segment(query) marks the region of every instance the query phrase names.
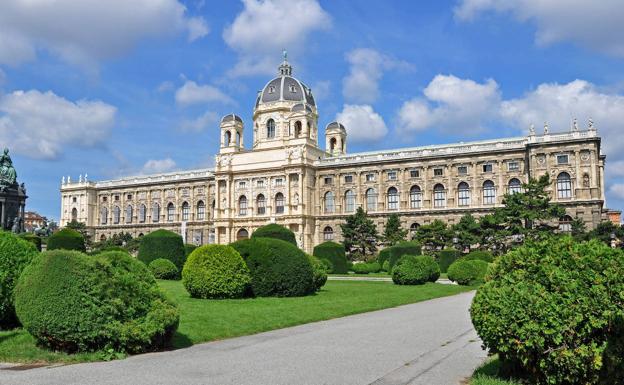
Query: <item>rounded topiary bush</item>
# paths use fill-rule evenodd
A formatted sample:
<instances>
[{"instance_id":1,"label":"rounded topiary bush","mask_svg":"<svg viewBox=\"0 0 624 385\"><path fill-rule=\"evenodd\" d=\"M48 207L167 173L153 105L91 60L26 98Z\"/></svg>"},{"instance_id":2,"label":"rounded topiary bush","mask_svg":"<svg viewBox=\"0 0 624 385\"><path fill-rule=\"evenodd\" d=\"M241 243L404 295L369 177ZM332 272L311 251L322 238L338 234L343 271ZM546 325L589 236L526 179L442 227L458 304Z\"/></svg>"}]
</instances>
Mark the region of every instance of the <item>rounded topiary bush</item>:
<instances>
[{"instance_id":1,"label":"rounded topiary bush","mask_svg":"<svg viewBox=\"0 0 624 385\"><path fill-rule=\"evenodd\" d=\"M354 263L352 267L352 271L356 274L368 274L371 272L368 263Z\"/></svg>"},{"instance_id":2,"label":"rounded topiary bush","mask_svg":"<svg viewBox=\"0 0 624 385\"><path fill-rule=\"evenodd\" d=\"M38 251L41 251L42 247L42 239L38 236L32 233L23 233L19 234L20 238L25 240L34 244Z\"/></svg>"},{"instance_id":3,"label":"rounded topiary bush","mask_svg":"<svg viewBox=\"0 0 624 385\"><path fill-rule=\"evenodd\" d=\"M254 296L302 296L314 292L315 288L312 267L306 257L304 252L291 244L282 240L266 238L253 238L235 242L230 245L241 254L251 273L251 285Z\"/></svg>"},{"instance_id":4,"label":"rounded topiary bush","mask_svg":"<svg viewBox=\"0 0 624 385\"><path fill-rule=\"evenodd\" d=\"M343 244L335 243L337 242L327 241L316 246L313 251L313 255L318 258L322 259L326 259L330 261L332 265L332 269L331 273L338 274L345 274L349 272L349 268L346 257L345 249Z\"/></svg>"},{"instance_id":5,"label":"rounded topiary bush","mask_svg":"<svg viewBox=\"0 0 624 385\"><path fill-rule=\"evenodd\" d=\"M153 276L146 266L123 252L107 252L92 257L76 251L57 250L41 253L24 270L15 289L15 307L17 315L26 330L42 345L52 349L68 352L100 350L104 348L122 352L135 353L157 349L166 345L177 327L179 318L177 307L168 301L157 285Z\"/></svg>"},{"instance_id":6,"label":"rounded topiary bush","mask_svg":"<svg viewBox=\"0 0 624 385\"><path fill-rule=\"evenodd\" d=\"M327 269L326 265L317 258L311 255L305 254L312 267L313 271L313 279L315 290L316 291L320 290L326 283L328 278L327 273Z\"/></svg>"},{"instance_id":7,"label":"rounded topiary bush","mask_svg":"<svg viewBox=\"0 0 624 385\"><path fill-rule=\"evenodd\" d=\"M624 384L624 332L624 253L596 240L585 243L577 243L569 237L525 245L497 258L489 272L485 284L477 290L470 312L475 329L490 352L498 354L505 367L529 378L529 383L546 384Z\"/></svg>"},{"instance_id":8,"label":"rounded topiary bush","mask_svg":"<svg viewBox=\"0 0 624 385\"><path fill-rule=\"evenodd\" d=\"M155 278L159 279L170 280L176 280L179 276L179 272L177 268L170 260L162 258L151 261L148 266L150 270L154 275Z\"/></svg>"},{"instance_id":9,"label":"rounded topiary bush","mask_svg":"<svg viewBox=\"0 0 624 385\"><path fill-rule=\"evenodd\" d=\"M14 304L14 288L20 275L24 269L38 253L34 245L26 240L21 239L13 234L8 232L0 231L0 329L8 328L16 326L19 324L15 315Z\"/></svg>"},{"instance_id":10,"label":"rounded topiary bush","mask_svg":"<svg viewBox=\"0 0 624 385\"><path fill-rule=\"evenodd\" d=\"M56 250L60 249L67 250L73 250L80 251L84 252L86 250L84 236L79 232L73 229L69 228L64 228L54 233L48 238L47 245L47 250Z\"/></svg>"},{"instance_id":11,"label":"rounded topiary bush","mask_svg":"<svg viewBox=\"0 0 624 385\"><path fill-rule=\"evenodd\" d=\"M321 258L323 259L319 259L322 264L324 269L327 274L331 273L333 270L333 266L332 262L329 259L325 258Z\"/></svg>"},{"instance_id":12,"label":"rounded topiary bush","mask_svg":"<svg viewBox=\"0 0 624 385\"><path fill-rule=\"evenodd\" d=\"M429 282L434 282L440 277L440 270L438 265L432 257L426 256L414 256L406 255L400 259L393 269L392 272L392 279L395 284L404 285L420 285Z\"/></svg>"},{"instance_id":13,"label":"rounded topiary bush","mask_svg":"<svg viewBox=\"0 0 624 385\"><path fill-rule=\"evenodd\" d=\"M476 251L472 251L465 256L460 259L467 260L480 260L484 261L488 263L492 263L494 261L494 257L492 253L488 251L478 250L474 250Z\"/></svg>"},{"instance_id":14,"label":"rounded topiary bush","mask_svg":"<svg viewBox=\"0 0 624 385\"><path fill-rule=\"evenodd\" d=\"M193 298L240 298L246 294L251 280L250 272L239 252L230 246L213 244L200 247L194 250L189 256L182 271L182 280L186 289Z\"/></svg>"},{"instance_id":15,"label":"rounded topiary bush","mask_svg":"<svg viewBox=\"0 0 624 385\"><path fill-rule=\"evenodd\" d=\"M420 244L414 241L408 241L404 242L401 242L393 246L385 248L379 253L377 261L382 265L388 260L388 266L390 272L394 266L402 256L407 255L421 255L421 248Z\"/></svg>"},{"instance_id":16,"label":"rounded topiary bush","mask_svg":"<svg viewBox=\"0 0 624 385\"><path fill-rule=\"evenodd\" d=\"M437 259L440 269L442 273L447 273L450 266L456 261L457 261L461 254L458 250L452 249L445 249L437 252Z\"/></svg>"},{"instance_id":17,"label":"rounded topiary bush","mask_svg":"<svg viewBox=\"0 0 624 385\"><path fill-rule=\"evenodd\" d=\"M252 233L251 238L270 238L279 239L290 243L297 247L296 237L294 233L286 227L276 224L272 223L258 228Z\"/></svg>"},{"instance_id":18,"label":"rounded topiary bush","mask_svg":"<svg viewBox=\"0 0 624 385\"><path fill-rule=\"evenodd\" d=\"M479 283L483 281L487 272L489 264L487 262L480 260L468 260L460 259L453 263L448 269L447 273L448 279L457 283L460 285L470 285Z\"/></svg>"},{"instance_id":19,"label":"rounded topiary bush","mask_svg":"<svg viewBox=\"0 0 624 385\"><path fill-rule=\"evenodd\" d=\"M139 248L138 259L147 265L156 259L162 258L170 260L178 268L178 272L182 270L186 258L184 245L182 237L178 234L164 229L159 229L142 237Z\"/></svg>"}]
</instances>

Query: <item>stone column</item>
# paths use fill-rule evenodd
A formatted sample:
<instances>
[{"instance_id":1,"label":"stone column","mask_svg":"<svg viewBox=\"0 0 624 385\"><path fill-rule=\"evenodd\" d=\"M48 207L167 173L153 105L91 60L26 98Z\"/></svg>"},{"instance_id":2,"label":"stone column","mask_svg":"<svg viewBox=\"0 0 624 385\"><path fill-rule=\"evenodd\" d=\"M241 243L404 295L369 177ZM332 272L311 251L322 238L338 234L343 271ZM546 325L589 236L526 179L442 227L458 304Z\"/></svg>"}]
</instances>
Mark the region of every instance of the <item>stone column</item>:
<instances>
[{"instance_id":1,"label":"stone column","mask_svg":"<svg viewBox=\"0 0 624 385\"><path fill-rule=\"evenodd\" d=\"M24 232L25 230L25 205L26 204L22 203L21 208L21 212L20 216L21 220L21 227L20 232Z\"/></svg>"},{"instance_id":2,"label":"stone column","mask_svg":"<svg viewBox=\"0 0 624 385\"><path fill-rule=\"evenodd\" d=\"M0 230L4 230L5 226L5 203L4 198L1 202L0 200Z\"/></svg>"}]
</instances>

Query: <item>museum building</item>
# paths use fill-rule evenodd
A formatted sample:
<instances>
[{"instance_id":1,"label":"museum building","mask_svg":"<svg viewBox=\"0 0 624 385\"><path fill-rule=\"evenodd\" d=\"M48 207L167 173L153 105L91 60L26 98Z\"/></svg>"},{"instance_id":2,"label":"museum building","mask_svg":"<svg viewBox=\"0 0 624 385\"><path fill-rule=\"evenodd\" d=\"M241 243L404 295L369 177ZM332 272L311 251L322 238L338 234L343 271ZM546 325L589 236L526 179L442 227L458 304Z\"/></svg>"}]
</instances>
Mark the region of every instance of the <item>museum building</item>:
<instances>
[{"instance_id":1,"label":"museum building","mask_svg":"<svg viewBox=\"0 0 624 385\"><path fill-rule=\"evenodd\" d=\"M332 122L325 128L324 149L319 147L317 106L311 89L293 76L290 64L284 59L278 70L278 76L267 83L258 94L253 111L253 142L249 149L244 146L244 121L235 114L225 115L220 122L220 149L213 168L129 177L104 181L91 181L81 176L77 180L63 179L61 187L61 227L74 220L85 223L97 242L123 231L139 237L162 227L180 233L188 243L202 244L215 243L226 244L249 236L257 227L273 222L286 226L296 234L299 246L310 253L315 245L327 240L341 241L340 224L359 207L364 208L381 232L390 213L399 213L403 227L411 231L438 218L452 225L467 213L480 217L501 206L504 194L522 191L522 183L545 174L551 175L551 198L565 207L566 215L559 220L560 231L569 231L572 218L581 218L589 230L609 216L605 205L605 157L601 152L601 140L593 123L581 130L575 122L567 132L550 133L547 124L540 135L532 127L528 136L357 153L347 153L347 131L340 122Z\"/></svg>"}]
</instances>

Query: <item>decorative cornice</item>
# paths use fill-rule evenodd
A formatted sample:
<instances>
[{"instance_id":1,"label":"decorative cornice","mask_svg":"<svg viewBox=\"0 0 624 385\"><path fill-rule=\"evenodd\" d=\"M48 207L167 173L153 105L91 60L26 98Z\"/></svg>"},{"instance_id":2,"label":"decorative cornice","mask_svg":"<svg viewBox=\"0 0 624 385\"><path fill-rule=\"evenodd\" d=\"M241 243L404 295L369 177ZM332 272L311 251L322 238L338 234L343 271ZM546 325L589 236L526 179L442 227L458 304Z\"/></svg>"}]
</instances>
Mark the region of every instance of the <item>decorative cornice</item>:
<instances>
[{"instance_id":1,"label":"decorative cornice","mask_svg":"<svg viewBox=\"0 0 624 385\"><path fill-rule=\"evenodd\" d=\"M108 180L96 182L84 182L66 183L62 185L61 189L71 189L79 187L91 187L95 188L116 187L122 187L138 185L147 185L157 183L179 182L184 181L191 181L199 179L214 179L214 169L197 169L195 170L181 171L175 172L147 175L134 176L111 180Z\"/></svg>"}]
</instances>

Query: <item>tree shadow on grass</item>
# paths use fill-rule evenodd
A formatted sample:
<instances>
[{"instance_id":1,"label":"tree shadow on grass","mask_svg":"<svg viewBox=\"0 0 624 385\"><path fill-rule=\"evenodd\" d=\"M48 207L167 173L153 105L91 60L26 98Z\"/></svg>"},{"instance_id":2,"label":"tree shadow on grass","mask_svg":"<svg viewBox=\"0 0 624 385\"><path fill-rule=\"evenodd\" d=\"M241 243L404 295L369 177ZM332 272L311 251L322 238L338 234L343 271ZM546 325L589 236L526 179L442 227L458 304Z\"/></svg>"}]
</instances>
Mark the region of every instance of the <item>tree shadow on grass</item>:
<instances>
[{"instance_id":1,"label":"tree shadow on grass","mask_svg":"<svg viewBox=\"0 0 624 385\"><path fill-rule=\"evenodd\" d=\"M171 345L168 350L175 350L192 346L193 342L184 334L179 332L176 332L173 337Z\"/></svg>"}]
</instances>

